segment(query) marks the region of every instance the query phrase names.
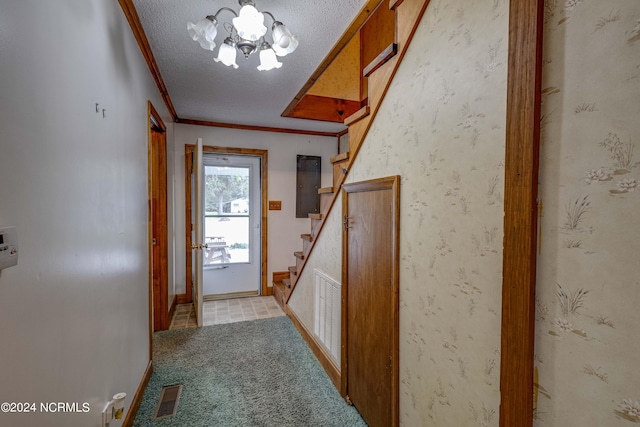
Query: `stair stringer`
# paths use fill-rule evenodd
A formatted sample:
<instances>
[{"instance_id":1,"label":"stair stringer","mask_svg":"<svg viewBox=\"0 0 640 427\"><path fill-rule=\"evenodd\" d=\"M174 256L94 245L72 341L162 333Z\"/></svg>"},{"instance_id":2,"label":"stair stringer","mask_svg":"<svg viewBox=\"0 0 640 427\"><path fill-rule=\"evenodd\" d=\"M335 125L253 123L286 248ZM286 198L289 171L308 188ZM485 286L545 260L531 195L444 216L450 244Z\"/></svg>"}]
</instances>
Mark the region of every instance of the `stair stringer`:
<instances>
[{"instance_id":1,"label":"stair stringer","mask_svg":"<svg viewBox=\"0 0 640 427\"><path fill-rule=\"evenodd\" d=\"M326 212L321 212L324 216L306 256L297 272L295 280L291 282L291 287L286 296L285 303L286 305L295 291L297 282L301 280L306 265L322 231L325 223L330 213L334 215L338 212L331 212L340 192L341 187L345 180L379 109L381 104L406 53L408 47L429 3L429 0L405 0L401 2L390 0L390 4L396 4L397 54L374 71L369 77L368 85L369 95L368 99L369 105L369 114L349 124L349 159L346 165L346 171L338 178L331 201L328 205ZM349 118L345 119L349 123Z\"/></svg>"}]
</instances>

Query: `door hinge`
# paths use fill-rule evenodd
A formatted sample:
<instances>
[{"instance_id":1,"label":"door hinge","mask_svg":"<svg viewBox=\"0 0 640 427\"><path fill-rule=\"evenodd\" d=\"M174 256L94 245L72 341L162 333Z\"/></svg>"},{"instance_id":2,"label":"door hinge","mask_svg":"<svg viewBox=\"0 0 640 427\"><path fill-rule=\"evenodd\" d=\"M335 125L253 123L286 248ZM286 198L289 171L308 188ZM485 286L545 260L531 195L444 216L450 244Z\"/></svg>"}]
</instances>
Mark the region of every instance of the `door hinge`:
<instances>
[{"instance_id":1,"label":"door hinge","mask_svg":"<svg viewBox=\"0 0 640 427\"><path fill-rule=\"evenodd\" d=\"M349 228L353 228L351 227L349 227L349 219L351 218L346 215L344 215L343 223L344 231L348 231Z\"/></svg>"}]
</instances>

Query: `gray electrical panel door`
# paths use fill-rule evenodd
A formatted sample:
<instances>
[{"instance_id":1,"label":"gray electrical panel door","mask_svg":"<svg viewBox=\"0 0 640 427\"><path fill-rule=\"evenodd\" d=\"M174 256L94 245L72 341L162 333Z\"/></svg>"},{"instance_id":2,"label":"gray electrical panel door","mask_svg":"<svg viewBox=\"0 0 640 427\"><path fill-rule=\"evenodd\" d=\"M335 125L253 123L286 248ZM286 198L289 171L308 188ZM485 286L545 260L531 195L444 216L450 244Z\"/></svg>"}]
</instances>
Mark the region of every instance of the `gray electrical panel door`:
<instances>
[{"instance_id":1,"label":"gray electrical panel door","mask_svg":"<svg viewBox=\"0 0 640 427\"><path fill-rule=\"evenodd\" d=\"M309 214L320 213L320 197L318 193L321 183L321 157L315 156L297 155L297 168L296 181L297 185L296 190L296 218L306 218Z\"/></svg>"}]
</instances>

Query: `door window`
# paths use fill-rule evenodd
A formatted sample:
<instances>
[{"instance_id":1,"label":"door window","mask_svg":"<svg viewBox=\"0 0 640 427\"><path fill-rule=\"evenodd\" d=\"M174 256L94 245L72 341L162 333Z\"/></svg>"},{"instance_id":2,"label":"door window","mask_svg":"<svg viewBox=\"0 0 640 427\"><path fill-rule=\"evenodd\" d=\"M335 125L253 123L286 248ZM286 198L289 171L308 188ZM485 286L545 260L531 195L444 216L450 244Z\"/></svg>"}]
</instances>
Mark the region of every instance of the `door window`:
<instances>
[{"instance_id":1,"label":"door window","mask_svg":"<svg viewBox=\"0 0 640 427\"><path fill-rule=\"evenodd\" d=\"M249 236L250 230L250 166L233 167L205 165L204 170L205 176L204 189L205 219L204 224L205 242L209 248L204 250L204 267L222 264L241 263L247 263L251 262L250 240Z\"/></svg>"}]
</instances>

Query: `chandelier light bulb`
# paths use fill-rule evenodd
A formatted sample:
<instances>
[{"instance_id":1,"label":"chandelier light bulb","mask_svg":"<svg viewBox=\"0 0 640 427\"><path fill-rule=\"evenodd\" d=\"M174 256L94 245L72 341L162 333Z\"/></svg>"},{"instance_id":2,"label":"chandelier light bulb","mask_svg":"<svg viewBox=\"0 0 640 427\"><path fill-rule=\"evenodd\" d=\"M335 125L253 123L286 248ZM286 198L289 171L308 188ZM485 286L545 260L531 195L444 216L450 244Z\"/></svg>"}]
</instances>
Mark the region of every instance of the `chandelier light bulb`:
<instances>
[{"instance_id":1,"label":"chandelier light bulb","mask_svg":"<svg viewBox=\"0 0 640 427\"><path fill-rule=\"evenodd\" d=\"M267 42L265 42L261 45L260 54L260 65L256 68L261 71L266 71L270 70L274 68L280 68L282 65L282 63L278 62L275 52Z\"/></svg>"},{"instance_id":2,"label":"chandelier light bulb","mask_svg":"<svg viewBox=\"0 0 640 427\"><path fill-rule=\"evenodd\" d=\"M266 34L267 29L264 25L264 15L257 10L253 5L249 4L242 6L238 17L233 18L232 22L240 37L247 40L256 41Z\"/></svg>"},{"instance_id":3,"label":"chandelier light bulb","mask_svg":"<svg viewBox=\"0 0 640 427\"><path fill-rule=\"evenodd\" d=\"M273 49L278 56L282 57L286 55L295 51L299 43L297 37L293 35L288 39L288 43L286 47L282 47L282 43L278 44L274 43Z\"/></svg>"},{"instance_id":4,"label":"chandelier light bulb","mask_svg":"<svg viewBox=\"0 0 640 427\"><path fill-rule=\"evenodd\" d=\"M214 58L214 62L221 62L227 66L231 66L237 70L238 66L236 63L236 52L235 44L231 38L227 37L224 42L220 47L218 54L218 57Z\"/></svg>"},{"instance_id":5,"label":"chandelier light bulb","mask_svg":"<svg viewBox=\"0 0 640 427\"><path fill-rule=\"evenodd\" d=\"M204 18L196 24L189 22L187 25L188 32L190 36L194 41L198 42L203 49L213 51L216 45L215 42L215 38L217 34L217 29L216 27L217 21Z\"/></svg>"}]
</instances>

